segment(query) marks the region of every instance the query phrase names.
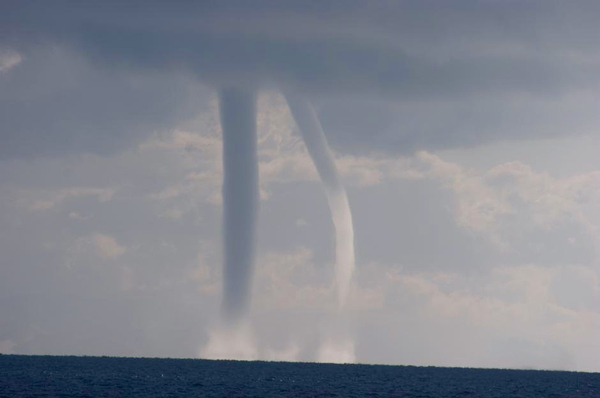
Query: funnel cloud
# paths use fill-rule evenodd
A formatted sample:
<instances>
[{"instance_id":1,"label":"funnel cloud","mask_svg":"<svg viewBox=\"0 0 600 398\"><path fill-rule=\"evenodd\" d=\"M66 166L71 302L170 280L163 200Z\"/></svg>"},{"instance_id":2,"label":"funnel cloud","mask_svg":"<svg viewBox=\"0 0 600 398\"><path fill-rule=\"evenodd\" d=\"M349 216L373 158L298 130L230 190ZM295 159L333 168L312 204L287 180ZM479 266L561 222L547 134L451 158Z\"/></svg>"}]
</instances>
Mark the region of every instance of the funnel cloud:
<instances>
[{"instance_id":1,"label":"funnel cloud","mask_svg":"<svg viewBox=\"0 0 600 398\"><path fill-rule=\"evenodd\" d=\"M307 99L300 96L287 93L286 96L289 107L300 130L309 153L316 167L326 194L336 233L336 259L335 270L338 299L340 306L344 304L349 288L355 265L354 242L354 234L351 213L346 192L342 184L324 133L313 107Z\"/></svg>"},{"instance_id":2,"label":"funnel cloud","mask_svg":"<svg viewBox=\"0 0 600 398\"><path fill-rule=\"evenodd\" d=\"M237 321L243 317L249 307L255 254L256 228L259 200L255 94L251 91L240 89L225 89L220 91L220 109L223 134L223 161L224 177L223 182L224 224L224 275L223 308L225 318L229 321ZM310 102L300 95L287 93L286 99L323 184L335 229L336 254L335 275L335 284L340 308L344 305L355 267L354 236L352 217L346 193L338 173L322 127Z\"/></svg>"},{"instance_id":3,"label":"funnel cloud","mask_svg":"<svg viewBox=\"0 0 600 398\"><path fill-rule=\"evenodd\" d=\"M242 317L248 305L253 269L254 268L256 223L259 204L258 167L256 148L256 110L254 93L248 90L232 89L225 89L220 92L220 110L223 135L223 165L224 177L223 181L224 227L224 284L223 307L226 320L235 321Z\"/></svg>"}]
</instances>

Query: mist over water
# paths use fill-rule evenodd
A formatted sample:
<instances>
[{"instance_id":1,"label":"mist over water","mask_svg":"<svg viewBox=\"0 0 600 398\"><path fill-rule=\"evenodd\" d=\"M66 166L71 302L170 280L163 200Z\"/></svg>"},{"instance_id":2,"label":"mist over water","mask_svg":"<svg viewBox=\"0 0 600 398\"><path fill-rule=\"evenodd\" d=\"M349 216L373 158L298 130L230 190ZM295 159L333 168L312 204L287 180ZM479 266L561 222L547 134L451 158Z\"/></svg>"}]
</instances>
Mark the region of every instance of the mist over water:
<instances>
[{"instance_id":1,"label":"mist over water","mask_svg":"<svg viewBox=\"0 0 600 398\"><path fill-rule=\"evenodd\" d=\"M346 193L338 173L333 156L330 150L323 130L312 105L307 99L292 93L286 93L286 98L292 114L300 130L309 153L315 165L323 185L334 224L336 236L336 257L335 272L338 301L341 308L345 303L355 266L354 235L352 217Z\"/></svg>"},{"instance_id":2,"label":"mist over water","mask_svg":"<svg viewBox=\"0 0 600 398\"><path fill-rule=\"evenodd\" d=\"M235 323L245 314L249 304L255 254L256 228L259 204L256 116L255 94L251 91L239 89L225 89L220 92L220 111L223 134L223 178L224 230L224 274L223 310L226 321Z\"/></svg>"}]
</instances>

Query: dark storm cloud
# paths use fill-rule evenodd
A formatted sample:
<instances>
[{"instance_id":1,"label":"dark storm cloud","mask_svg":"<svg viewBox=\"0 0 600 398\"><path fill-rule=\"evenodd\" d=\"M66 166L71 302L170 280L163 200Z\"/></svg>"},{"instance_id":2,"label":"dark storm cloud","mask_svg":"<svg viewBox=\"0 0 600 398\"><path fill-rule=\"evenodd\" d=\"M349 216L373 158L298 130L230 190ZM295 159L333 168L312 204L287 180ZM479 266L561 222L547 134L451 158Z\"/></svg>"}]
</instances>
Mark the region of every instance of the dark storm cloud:
<instances>
[{"instance_id":1,"label":"dark storm cloud","mask_svg":"<svg viewBox=\"0 0 600 398\"><path fill-rule=\"evenodd\" d=\"M184 69L194 71L201 80L216 84L234 81L245 84L270 83L293 85L306 90L337 93L356 92L405 97L451 95L487 91L520 90L530 92L545 92L560 89L563 85L587 82L589 77L598 75L597 68L587 68L576 60L560 59L560 50L596 51L585 45L584 36L598 31L580 7L598 8L589 3L577 3L566 10L560 3L538 2L462 2L451 5L444 2L411 2L395 4L378 3L369 6L343 2L317 6L262 2L251 6L244 3L208 3L200 5L189 3L138 3L18 2L15 10L9 9L4 35L9 43L56 43L73 47L100 63L146 69Z\"/></svg>"},{"instance_id":2,"label":"dark storm cloud","mask_svg":"<svg viewBox=\"0 0 600 398\"><path fill-rule=\"evenodd\" d=\"M357 136L348 139L357 146L368 144L376 150L427 148L482 143L506 133L506 128L490 127L510 104L512 95L531 95L531 102L563 96L575 90L597 90L600 73L595 37L600 33L593 15L598 15L600 4L589 1L562 2L540 1L473 1L445 2L439 1L365 2L204 2L200 4L188 2L96 2L3 2L0 23L1 45L27 53L41 47L58 46L84 56L99 70L142 72L154 71L174 75L190 73L203 83L214 86L230 85L290 88L314 98L332 98L338 102L333 112L325 106L320 113L337 149L349 130ZM98 124L111 120L135 123L148 114L155 115L155 120L145 118L161 126L171 121L173 101L150 100L148 113L139 109L144 104L127 85L119 84L112 92L109 84L104 86L107 96L126 99L127 106L101 107L80 99L71 115L92 114L99 109L106 109L93 123ZM3 134L10 134L8 152L20 152L25 138L41 126L29 121L35 113L13 96L24 88L24 84L11 90L3 105ZM409 101L455 101L461 99L489 105L481 116L477 108L456 122L455 113L445 114L432 104L430 113L422 109L410 118L419 129L399 122L382 129L380 119L387 120ZM336 117L336 113L348 113L354 108L339 99L347 96L401 102L381 116L367 116L357 123ZM62 111L40 105L37 109L54 125L66 122ZM136 94L145 99L161 97L161 91L152 96L142 90ZM83 83L77 88L92 95L95 87ZM128 128L117 122L112 130L119 134ZM438 119L442 127L428 127L427 120ZM52 103L67 104L70 99L57 96ZM177 93L184 88L169 86L166 93ZM55 130L72 130L77 128L68 124ZM133 109L123 117L118 109ZM493 112L489 121L486 113L490 108ZM365 139L375 134L380 140ZM362 132L357 132L353 125L360 125Z\"/></svg>"},{"instance_id":3,"label":"dark storm cloud","mask_svg":"<svg viewBox=\"0 0 600 398\"><path fill-rule=\"evenodd\" d=\"M507 140L535 139L596 133L600 124L600 117L595 91L585 91L553 98L536 98L529 95L481 96L470 98L462 98L425 101L420 100L388 101L378 101L350 98L339 100L328 99L319 101L319 115L333 147L340 151L359 154L371 151L380 151L393 154L408 154L418 150L436 150L458 147L472 147L492 142Z\"/></svg>"},{"instance_id":4,"label":"dark storm cloud","mask_svg":"<svg viewBox=\"0 0 600 398\"><path fill-rule=\"evenodd\" d=\"M0 76L0 128L3 144L0 148L0 158L23 157L85 152L109 154L135 142L153 131L170 128L179 120L192 117L205 102L208 96L196 82L184 76L160 73L123 73L94 68L79 56L71 52L58 49L49 48L27 53L22 64L10 71L10 75Z\"/></svg>"}]
</instances>

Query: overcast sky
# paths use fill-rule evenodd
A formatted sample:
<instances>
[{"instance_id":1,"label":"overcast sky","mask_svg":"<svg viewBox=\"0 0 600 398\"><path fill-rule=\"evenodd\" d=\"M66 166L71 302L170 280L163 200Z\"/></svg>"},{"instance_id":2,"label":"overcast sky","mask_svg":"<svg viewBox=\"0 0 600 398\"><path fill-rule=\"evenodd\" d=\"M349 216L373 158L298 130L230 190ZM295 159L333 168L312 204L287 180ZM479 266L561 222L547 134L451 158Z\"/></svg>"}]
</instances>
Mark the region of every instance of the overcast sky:
<instances>
[{"instance_id":1,"label":"overcast sky","mask_svg":"<svg viewBox=\"0 0 600 398\"><path fill-rule=\"evenodd\" d=\"M239 358L457 366L533 368L600 371L600 63L600 3L593 1L418 1L396 2L308 2L102 3L10 1L0 2L0 353ZM260 189L257 261L249 319L244 328L229 336L219 329L222 280L222 147L217 90L225 86L258 90L257 113ZM347 191L354 221L356 269L347 307L339 311L334 286L335 236L325 194L280 88L300 92L314 103Z\"/></svg>"}]
</instances>

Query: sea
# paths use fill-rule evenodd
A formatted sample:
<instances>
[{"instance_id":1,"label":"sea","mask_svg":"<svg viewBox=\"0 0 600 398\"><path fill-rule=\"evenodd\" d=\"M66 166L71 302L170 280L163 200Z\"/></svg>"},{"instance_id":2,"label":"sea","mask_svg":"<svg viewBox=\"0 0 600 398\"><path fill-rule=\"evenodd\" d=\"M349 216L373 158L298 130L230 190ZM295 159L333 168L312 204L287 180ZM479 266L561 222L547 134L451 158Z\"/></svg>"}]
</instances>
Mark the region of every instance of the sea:
<instances>
[{"instance_id":1,"label":"sea","mask_svg":"<svg viewBox=\"0 0 600 398\"><path fill-rule=\"evenodd\" d=\"M0 397L418 397L422 398L455 397L557 397L600 397L600 373L528 370L455 368L348 364L292 363L278 362L143 358L54 356L0 355Z\"/></svg>"}]
</instances>

